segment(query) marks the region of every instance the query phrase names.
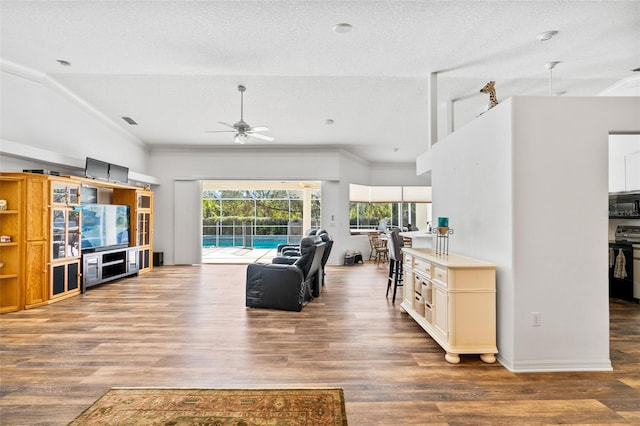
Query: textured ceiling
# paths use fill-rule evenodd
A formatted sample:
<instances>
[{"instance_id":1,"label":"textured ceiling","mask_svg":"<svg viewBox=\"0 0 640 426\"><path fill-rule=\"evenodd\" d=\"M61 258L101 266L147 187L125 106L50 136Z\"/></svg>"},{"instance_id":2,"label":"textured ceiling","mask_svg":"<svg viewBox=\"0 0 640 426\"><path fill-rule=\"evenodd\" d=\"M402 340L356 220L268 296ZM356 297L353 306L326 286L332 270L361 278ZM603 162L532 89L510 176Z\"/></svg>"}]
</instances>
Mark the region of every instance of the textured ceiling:
<instances>
[{"instance_id":1,"label":"textured ceiling","mask_svg":"<svg viewBox=\"0 0 640 426\"><path fill-rule=\"evenodd\" d=\"M477 91L489 80L495 80L499 100L518 95L549 95L549 72L544 65L551 61L562 61L553 71L553 92L565 92L564 96L590 96L600 94L621 80L633 78L631 70L640 67L640 1L385 1L1 1L1 59L47 74L150 146L231 146L232 133L204 133L208 130L224 130L218 121L234 123L241 113L237 84L246 85L244 118L251 126L268 126L275 142L251 141L255 145L341 147L371 162L411 162L428 147L428 74L438 72L439 135L444 136L446 103L452 100L456 128L465 124L485 110L489 97ZM331 27L338 22L350 22L354 28L349 34L335 34ZM537 33L556 29L559 35L545 43L536 40ZM140 125L130 126L120 119L123 115L134 118ZM57 59L69 60L71 67L59 66Z\"/></svg>"}]
</instances>

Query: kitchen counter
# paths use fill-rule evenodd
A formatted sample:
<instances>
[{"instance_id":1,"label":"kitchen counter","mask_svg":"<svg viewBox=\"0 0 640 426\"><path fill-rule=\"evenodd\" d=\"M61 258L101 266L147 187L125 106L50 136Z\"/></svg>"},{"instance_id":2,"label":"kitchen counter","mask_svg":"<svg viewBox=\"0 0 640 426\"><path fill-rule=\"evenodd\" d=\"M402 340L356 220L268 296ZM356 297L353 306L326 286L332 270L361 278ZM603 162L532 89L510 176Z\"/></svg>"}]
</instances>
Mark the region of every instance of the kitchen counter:
<instances>
[{"instance_id":1,"label":"kitchen counter","mask_svg":"<svg viewBox=\"0 0 640 426\"><path fill-rule=\"evenodd\" d=\"M435 249L425 248L403 248L403 252L415 257L418 257L426 260L431 263L452 269L460 269L469 268L484 269L484 268L493 269L497 268L495 264L464 256L451 253L447 254L440 254L436 253Z\"/></svg>"},{"instance_id":2,"label":"kitchen counter","mask_svg":"<svg viewBox=\"0 0 640 426\"><path fill-rule=\"evenodd\" d=\"M435 234L429 233L426 231L417 230L419 231L410 231L400 232L399 235L405 237L411 238L413 248L433 248L433 239Z\"/></svg>"}]
</instances>

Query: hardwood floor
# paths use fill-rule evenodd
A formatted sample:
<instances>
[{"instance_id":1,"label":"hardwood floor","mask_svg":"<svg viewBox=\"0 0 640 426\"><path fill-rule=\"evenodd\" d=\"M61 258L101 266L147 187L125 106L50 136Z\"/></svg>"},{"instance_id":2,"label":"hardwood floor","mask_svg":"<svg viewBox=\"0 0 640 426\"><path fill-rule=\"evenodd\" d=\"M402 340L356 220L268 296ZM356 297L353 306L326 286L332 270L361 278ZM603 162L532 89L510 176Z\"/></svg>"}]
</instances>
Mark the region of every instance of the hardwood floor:
<instances>
[{"instance_id":1,"label":"hardwood floor","mask_svg":"<svg viewBox=\"0 0 640 426\"><path fill-rule=\"evenodd\" d=\"M349 425L486 424L640 424L640 305L619 301L611 302L611 354L614 372L512 374L498 363L489 366L474 356L464 356L460 365L446 364L443 350L407 316L385 299L386 269L370 264L328 267L326 290L299 313L270 310L256 310L244 308L245 265L164 266L142 276L130 278L90 289L87 294L41 308L1 315L0 363L1 367L0 423L4 425L65 425L113 386L140 386L230 388L261 387L343 387Z\"/></svg>"}]
</instances>

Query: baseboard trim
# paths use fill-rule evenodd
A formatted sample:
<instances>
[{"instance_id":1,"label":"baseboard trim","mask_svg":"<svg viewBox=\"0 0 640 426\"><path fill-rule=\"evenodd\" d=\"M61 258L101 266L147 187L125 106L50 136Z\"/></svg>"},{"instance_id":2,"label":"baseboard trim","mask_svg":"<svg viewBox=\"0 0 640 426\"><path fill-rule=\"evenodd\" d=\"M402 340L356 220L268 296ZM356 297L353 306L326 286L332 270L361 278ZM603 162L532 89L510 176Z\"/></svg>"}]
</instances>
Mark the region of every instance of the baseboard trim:
<instances>
[{"instance_id":1,"label":"baseboard trim","mask_svg":"<svg viewBox=\"0 0 640 426\"><path fill-rule=\"evenodd\" d=\"M614 371L610 359L601 361L579 360L531 360L511 362L502 358L498 354L497 358L500 363L511 372L521 373L530 372L576 372L599 371Z\"/></svg>"}]
</instances>

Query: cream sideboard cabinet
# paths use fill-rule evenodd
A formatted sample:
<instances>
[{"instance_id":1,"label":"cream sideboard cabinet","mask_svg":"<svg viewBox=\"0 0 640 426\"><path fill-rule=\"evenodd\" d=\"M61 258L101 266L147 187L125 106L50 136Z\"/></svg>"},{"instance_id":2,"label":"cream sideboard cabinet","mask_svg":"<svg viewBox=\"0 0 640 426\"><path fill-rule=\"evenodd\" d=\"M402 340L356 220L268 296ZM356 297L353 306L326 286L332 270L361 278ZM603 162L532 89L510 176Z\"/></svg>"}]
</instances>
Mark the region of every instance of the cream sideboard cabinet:
<instances>
[{"instance_id":1,"label":"cream sideboard cabinet","mask_svg":"<svg viewBox=\"0 0 640 426\"><path fill-rule=\"evenodd\" d=\"M404 248L404 295L401 307L408 314L446 351L445 359L450 363L456 364L460 362L460 354L480 354L480 358L487 363L495 363L497 350L496 341L496 316L495 265L478 260L453 254L444 255L436 254L434 249Z\"/></svg>"}]
</instances>

